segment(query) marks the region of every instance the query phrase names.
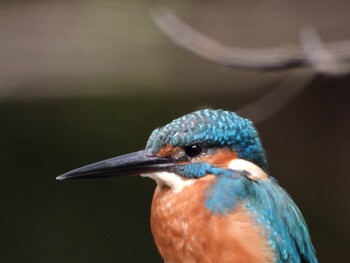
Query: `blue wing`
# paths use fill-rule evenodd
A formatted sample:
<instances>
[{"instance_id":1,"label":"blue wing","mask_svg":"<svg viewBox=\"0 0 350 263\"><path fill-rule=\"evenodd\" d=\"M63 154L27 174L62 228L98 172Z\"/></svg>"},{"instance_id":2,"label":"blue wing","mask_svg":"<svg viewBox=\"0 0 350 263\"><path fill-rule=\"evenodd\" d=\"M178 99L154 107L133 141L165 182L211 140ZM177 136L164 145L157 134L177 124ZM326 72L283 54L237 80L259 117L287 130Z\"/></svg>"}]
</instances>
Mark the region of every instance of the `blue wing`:
<instances>
[{"instance_id":1,"label":"blue wing","mask_svg":"<svg viewBox=\"0 0 350 263\"><path fill-rule=\"evenodd\" d=\"M257 212L259 218L264 226L268 226L270 234L270 243L275 250L279 255L279 262L295 262L318 263L315 254L315 250L312 244L308 229L303 217L299 209L284 189L280 187L275 179L270 177L268 180L252 181L251 184L251 190L249 200L247 203L247 207Z\"/></svg>"},{"instance_id":2,"label":"blue wing","mask_svg":"<svg viewBox=\"0 0 350 263\"><path fill-rule=\"evenodd\" d=\"M283 188L279 186L276 180L271 177L266 180L259 180L255 181L250 179L246 172L231 170L231 177L227 172L218 176L218 180L211 190L210 198L206 199L206 206L214 212L223 214L232 211L235 207L238 201L243 201L247 209L255 215L257 222L262 227L268 230L269 236L269 243L278 256L277 263L283 263L287 262L294 263L318 263L317 259L315 255L315 250L311 241L307 226L299 209Z\"/></svg>"}]
</instances>

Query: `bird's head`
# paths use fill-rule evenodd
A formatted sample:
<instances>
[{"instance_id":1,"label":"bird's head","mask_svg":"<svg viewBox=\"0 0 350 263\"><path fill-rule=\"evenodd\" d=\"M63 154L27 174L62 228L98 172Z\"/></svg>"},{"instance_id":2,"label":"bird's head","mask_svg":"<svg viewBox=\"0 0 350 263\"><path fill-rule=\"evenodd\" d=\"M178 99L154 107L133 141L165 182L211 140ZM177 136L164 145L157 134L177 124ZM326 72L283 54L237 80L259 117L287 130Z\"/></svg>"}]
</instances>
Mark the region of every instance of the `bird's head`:
<instances>
[{"instance_id":1,"label":"bird's head","mask_svg":"<svg viewBox=\"0 0 350 263\"><path fill-rule=\"evenodd\" d=\"M214 175L218 172L230 168L230 164L233 160L242 159L250 162L261 168L262 170L267 171L267 161L258 134L251 121L241 117L232 112L220 110L209 110L208 109L191 113L177 119L164 126L153 131L147 143L146 149L85 166L66 173L58 177L57 180L88 178L107 177L127 175L137 175L144 174L156 179L159 184L159 176L155 176L163 173L172 174L185 179L194 179L202 177L209 173Z\"/></svg>"}]
</instances>

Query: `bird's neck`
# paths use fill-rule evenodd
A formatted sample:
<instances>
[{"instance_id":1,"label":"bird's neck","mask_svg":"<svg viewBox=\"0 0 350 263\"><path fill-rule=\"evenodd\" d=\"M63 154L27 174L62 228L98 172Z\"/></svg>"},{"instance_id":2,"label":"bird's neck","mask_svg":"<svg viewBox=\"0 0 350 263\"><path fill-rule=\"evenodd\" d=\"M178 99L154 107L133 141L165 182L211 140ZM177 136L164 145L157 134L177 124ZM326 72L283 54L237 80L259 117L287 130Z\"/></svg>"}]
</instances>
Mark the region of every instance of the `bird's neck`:
<instances>
[{"instance_id":1,"label":"bird's neck","mask_svg":"<svg viewBox=\"0 0 350 263\"><path fill-rule=\"evenodd\" d=\"M212 175L208 175L194 180L190 186L183 187L181 191L176 191L167 185L157 186L153 198L151 214L151 227L154 238L159 251L165 261L174 263L187 262L218 262L222 263L243 262L271 262L272 254L265 239L261 236L261 230L256 226L255 222L250 213L246 211L242 204L238 204L234 211L226 215L214 213L206 207L205 202L207 196L207 192L217 180L216 176Z\"/></svg>"}]
</instances>

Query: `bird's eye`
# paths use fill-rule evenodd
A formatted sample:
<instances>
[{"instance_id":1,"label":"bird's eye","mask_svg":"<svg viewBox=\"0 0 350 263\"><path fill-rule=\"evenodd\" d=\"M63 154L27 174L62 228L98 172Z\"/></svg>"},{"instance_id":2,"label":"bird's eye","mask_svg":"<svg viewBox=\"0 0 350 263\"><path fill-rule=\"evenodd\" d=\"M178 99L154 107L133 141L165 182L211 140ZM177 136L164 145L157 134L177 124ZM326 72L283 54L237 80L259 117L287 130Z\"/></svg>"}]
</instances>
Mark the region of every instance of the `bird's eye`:
<instances>
[{"instance_id":1,"label":"bird's eye","mask_svg":"<svg viewBox=\"0 0 350 263\"><path fill-rule=\"evenodd\" d=\"M184 148L186 155L192 158L192 157L196 157L200 155L203 151L203 146L199 144L192 144L194 145L187 146Z\"/></svg>"}]
</instances>

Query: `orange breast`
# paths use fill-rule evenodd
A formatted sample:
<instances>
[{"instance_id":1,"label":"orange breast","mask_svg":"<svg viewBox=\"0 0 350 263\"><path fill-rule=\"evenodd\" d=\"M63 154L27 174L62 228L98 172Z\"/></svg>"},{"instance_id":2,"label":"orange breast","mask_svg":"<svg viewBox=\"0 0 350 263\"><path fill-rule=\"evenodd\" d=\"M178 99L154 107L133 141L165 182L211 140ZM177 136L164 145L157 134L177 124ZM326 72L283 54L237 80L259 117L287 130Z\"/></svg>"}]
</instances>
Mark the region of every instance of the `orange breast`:
<instances>
[{"instance_id":1,"label":"orange breast","mask_svg":"<svg viewBox=\"0 0 350 263\"><path fill-rule=\"evenodd\" d=\"M151 227L155 242L158 249L165 262L170 263L216 263L253 262L257 263L272 262L273 254L268 245L263 232L256 224L253 217L241 206L238 206L232 213L224 215L213 214L210 210L205 207L205 193L207 189L215 180L215 176L209 175L195 181L193 185L186 187L179 193L175 193L169 188L156 188L153 198L151 216Z\"/></svg>"}]
</instances>

